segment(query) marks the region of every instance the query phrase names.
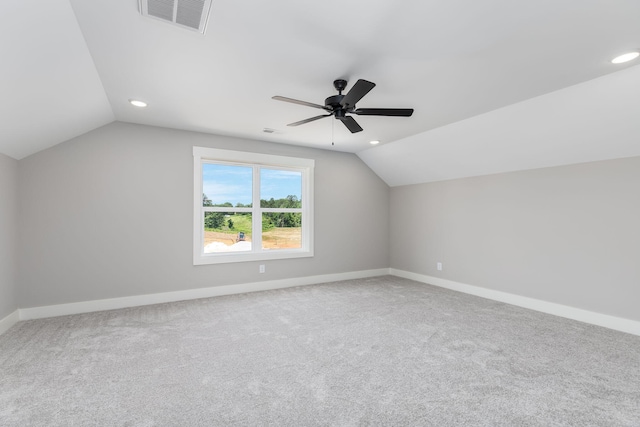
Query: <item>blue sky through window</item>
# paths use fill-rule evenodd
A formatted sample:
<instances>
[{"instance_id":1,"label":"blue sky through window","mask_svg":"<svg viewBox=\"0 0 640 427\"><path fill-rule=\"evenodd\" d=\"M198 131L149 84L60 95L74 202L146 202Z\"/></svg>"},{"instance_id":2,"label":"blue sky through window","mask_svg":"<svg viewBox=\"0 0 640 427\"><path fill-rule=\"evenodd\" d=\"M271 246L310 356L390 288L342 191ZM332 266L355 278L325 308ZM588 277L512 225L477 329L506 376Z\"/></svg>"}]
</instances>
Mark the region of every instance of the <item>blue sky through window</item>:
<instances>
[{"instance_id":1,"label":"blue sky through window","mask_svg":"<svg viewBox=\"0 0 640 427\"><path fill-rule=\"evenodd\" d=\"M301 201L302 177L302 172L271 169L262 168L261 171L260 185L261 183L261 199L268 200L272 198L276 200L285 198L290 195L295 195Z\"/></svg>"},{"instance_id":2,"label":"blue sky through window","mask_svg":"<svg viewBox=\"0 0 640 427\"><path fill-rule=\"evenodd\" d=\"M204 163L203 168L203 192L212 201L214 205L229 202L235 206L239 203L246 205L252 204L252 167ZM262 168L261 173L261 199L278 199L285 198L289 195L294 195L301 199L302 177L301 172Z\"/></svg>"},{"instance_id":3,"label":"blue sky through window","mask_svg":"<svg viewBox=\"0 0 640 427\"><path fill-rule=\"evenodd\" d=\"M203 166L203 192L212 201L214 205L230 202L235 206L239 203L247 205L252 203L252 167L214 164L207 164L206 162Z\"/></svg>"}]
</instances>

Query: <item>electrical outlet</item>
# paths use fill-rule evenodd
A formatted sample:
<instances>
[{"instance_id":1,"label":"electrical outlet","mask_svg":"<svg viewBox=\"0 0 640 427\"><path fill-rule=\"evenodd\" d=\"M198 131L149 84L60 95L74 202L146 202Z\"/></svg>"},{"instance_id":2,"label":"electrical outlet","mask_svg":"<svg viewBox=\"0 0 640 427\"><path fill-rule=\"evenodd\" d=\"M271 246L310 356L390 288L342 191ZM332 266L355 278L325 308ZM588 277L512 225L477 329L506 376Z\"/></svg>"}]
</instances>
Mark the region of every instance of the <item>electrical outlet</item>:
<instances>
[{"instance_id":1,"label":"electrical outlet","mask_svg":"<svg viewBox=\"0 0 640 427\"><path fill-rule=\"evenodd\" d=\"M263 265L259 265L259 273L265 273L265 265L261 264Z\"/></svg>"},{"instance_id":2,"label":"electrical outlet","mask_svg":"<svg viewBox=\"0 0 640 427\"><path fill-rule=\"evenodd\" d=\"M437 262L437 269L438 271L442 271L443 267L441 262Z\"/></svg>"}]
</instances>

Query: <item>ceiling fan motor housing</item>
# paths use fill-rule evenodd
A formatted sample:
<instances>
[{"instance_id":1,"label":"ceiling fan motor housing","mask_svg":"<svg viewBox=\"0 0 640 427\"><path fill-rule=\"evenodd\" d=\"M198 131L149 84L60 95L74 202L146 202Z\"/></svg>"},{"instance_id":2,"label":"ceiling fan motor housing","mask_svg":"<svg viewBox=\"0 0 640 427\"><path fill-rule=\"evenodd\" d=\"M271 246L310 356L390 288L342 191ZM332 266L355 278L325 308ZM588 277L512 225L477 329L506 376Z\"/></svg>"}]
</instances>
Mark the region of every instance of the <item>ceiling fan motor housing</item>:
<instances>
[{"instance_id":1,"label":"ceiling fan motor housing","mask_svg":"<svg viewBox=\"0 0 640 427\"><path fill-rule=\"evenodd\" d=\"M336 110L340 108L341 108L341 104L340 104L345 95L334 95L325 99L325 106L331 109L332 110Z\"/></svg>"}]
</instances>

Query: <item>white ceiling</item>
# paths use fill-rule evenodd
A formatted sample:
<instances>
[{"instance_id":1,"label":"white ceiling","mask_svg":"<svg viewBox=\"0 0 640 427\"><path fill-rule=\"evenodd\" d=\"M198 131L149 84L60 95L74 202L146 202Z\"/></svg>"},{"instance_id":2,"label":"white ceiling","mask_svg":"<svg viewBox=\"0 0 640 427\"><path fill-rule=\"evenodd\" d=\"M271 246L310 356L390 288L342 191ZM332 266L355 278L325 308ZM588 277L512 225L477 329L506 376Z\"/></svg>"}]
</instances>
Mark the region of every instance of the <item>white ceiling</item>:
<instances>
[{"instance_id":1,"label":"white ceiling","mask_svg":"<svg viewBox=\"0 0 640 427\"><path fill-rule=\"evenodd\" d=\"M214 0L206 36L140 15L137 0L4 0L0 16L1 152L18 159L115 120L250 138L357 153L389 183L439 179L516 169L522 166L581 161L564 155L556 159L553 150L526 150L527 155L539 157L540 162L519 162L503 148L506 141L487 136L479 149L468 136L479 129L461 122L489 117L493 126L504 126L500 119L511 120L523 101L549 93L622 70L635 70L634 64L613 66L609 60L617 54L640 48L640 3L636 0L541 0L530 2L507 0L406 0L395 2L366 0L307 2L296 0ZM274 94L322 104L325 97L335 94L331 81L343 77L352 84L361 77L378 84L357 107L415 108L413 118L355 116L365 131L351 135L340 122L328 117L296 128L285 124L320 114L318 109L271 100ZM454 174L435 173L421 177L389 177L387 169L404 168L406 156L416 159L435 156L434 165L454 165L461 170ZM435 142L443 132L465 139L464 151L442 148ZM141 98L150 104L145 110L128 105L128 98ZM507 115L489 116L485 114L512 105ZM368 140L381 139L382 145L370 150ZM548 110L524 107L522 115ZM502 163L489 167L499 149ZM454 125L464 136L448 131ZM277 130L272 134L263 133L263 127ZM568 151L584 148L573 144ZM619 108L614 101L607 108Z\"/></svg>"},{"instance_id":2,"label":"white ceiling","mask_svg":"<svg viewBox=\"0 0 640 427\"><path fill-rule=\"evenodd\" d=\"M36 1L2 0L0 23L0 152L18 159L84 133L110 122L115 118L86 44L68 0L42 0Z\"/></svg>"},{"instance_id":3,"label":"white ceiling","mask_svg":"<svg viewBox=\"0 0 640 427\"><path fill-rule=\"evenodd\" d=\"M378 147L357 153L359 157L366 163L390 186L395 186L563 165L634 156L640 156L640 66L635 66L622 71L515 104Z\"/></svg>"}]
</instances>

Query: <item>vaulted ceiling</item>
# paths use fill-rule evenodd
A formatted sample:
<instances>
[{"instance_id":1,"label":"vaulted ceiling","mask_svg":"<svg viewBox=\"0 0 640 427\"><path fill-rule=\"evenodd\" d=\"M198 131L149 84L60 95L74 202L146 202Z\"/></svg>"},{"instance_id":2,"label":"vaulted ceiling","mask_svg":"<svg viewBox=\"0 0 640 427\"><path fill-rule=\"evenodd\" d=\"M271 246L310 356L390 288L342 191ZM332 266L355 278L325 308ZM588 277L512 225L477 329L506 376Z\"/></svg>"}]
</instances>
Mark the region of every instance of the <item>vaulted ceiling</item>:
<instances>
[{"instance_id":1,"label":"vaulted ceiling","mask_svg":"<svg viewBox=\"0 0 640 427\"><path fill-rule=\"evenodd\" d=\"M542 0L531 2L507 0L405 0L398 2L364 0L308 2L296 0L214 0L205 35L140 15L137 0L5 0L0 18L1 152L19 159L116 120L356 153L391 185L395 185L640 154L637 117L640 88L640 68L631 63L613 66L610 61L617 54L640 49L640 2L633 0ZM323 113L308 107L271 100L275 94L323 105L325 98L336 93L331 82L339 77L349 81L348 89L359 78L378 84L357 107L415 108L411 118L355 116L364 131L353 134L332 117L291 128L287 124ZM149 103L143 110L129 105L131 97ZM370 140L381 140L381 144L371 149Z\"/></svg>"}]
</instances>

